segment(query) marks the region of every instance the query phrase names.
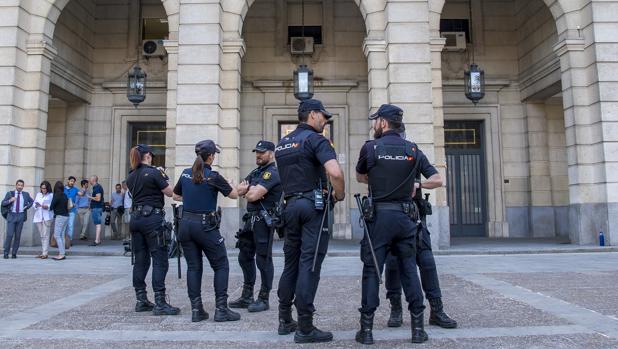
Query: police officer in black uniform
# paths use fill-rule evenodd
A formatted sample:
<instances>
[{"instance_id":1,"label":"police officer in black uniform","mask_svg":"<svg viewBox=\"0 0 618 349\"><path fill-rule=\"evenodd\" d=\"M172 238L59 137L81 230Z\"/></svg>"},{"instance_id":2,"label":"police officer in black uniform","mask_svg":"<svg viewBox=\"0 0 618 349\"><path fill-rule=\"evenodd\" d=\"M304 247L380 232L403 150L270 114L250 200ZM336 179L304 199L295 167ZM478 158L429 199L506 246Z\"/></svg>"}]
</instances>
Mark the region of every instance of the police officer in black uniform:
<instances>
[{"instance_id":1,"label":"police officer in black uniform","mask_svg":"<svg viewBox=\"0 0 618 349\"><path fill-rule=\"evenodd\" d=\"M429 339L423 327L423 297L417 272L415 251L418 213L412 202L415 174L419 170L429 166L428 160L416 145L401 138L397 131L403 123L403 110L393 105L386 104L381 106L377 112L369 117L373 122L374 140L368 142L362 147L356 169L358 182L369 184L369 195L373 202L373 219L367 223L370 237L372 241L377 265L373 262L371 248L366 236L361 243L361 258L363 262L362 299L360 329L356 335L356 341L365 344L373 344L372 332L374 313L379 304L379 290L378 273L382 272L387 255L391 253L397 257L402 282L412 319L412 343L421 343Z\"/></svg>"},{"instance_id":2,"label":"police officer in black uniform","mask_svg":"<svg viewBox=\"0 0 618 349\"><path fill-rule=\"evenodd\" d=\"M436 266L431 247L430 233L426 227L426 217L425 200L422 196L422 188L431 189L436 188L442 185L442 179L435 167L431 166L425 168L421 168L417 175L413 199L419 208L421 220L423 225L422 234L417 250L416 260L419 270L422 287L430 306L430 313L429 324L447 328L457 328L457 322L446 314L443 309L442 298ZM386 296L390 301L391 311L388 323L388 327L400 327L402 324L401 285L397 260L395 256L389 254L387 258L384 276L385 276ZM405 139L405 128L403 124L399 131L400 136ZM421 173L427 180L421 183L420 178Z\"/></svg>"},{"instance_id":3,"label":"police officer in black uniform","mask_svg":"<svg viewBox=\"0 0 618 349\"><path fill-rule=\"evenodd\" d=\"M133 287L135 288L137 301L135 308L135 312L152 311L154 315L179 315L180 309L168 304L166 300L165 278L169 267L164 215L164 196L172 197L172 189L168 182L168 178L163 169L151 166L154 155L151 148L146 145L140 144L130 150L131 171L127 179L127 184L132 197L132 209L130 226L132 245L135 258L133 269ZM145 279L152 259L153 268L152 273L152 285L155 295L155 304L151 303L147 298Z\"/></svg>"},{"instance_id":4,"label":"police officer in black uniform","mask_svg":"<svg viewBox=\"0 0 618 349\"><path fill-rule=\"evenodd\" d=\"M278 289L279 305L279 326L278 333L282 335L295 331L294 341L298 343L323 342L332 341L332 333L319 330L313 324L313 314L315 310L313 303L319 281L321 264L327 251L328 239L328 226L324 222L330 206L335 202L344 199L344 177L332 145L321 133L331 117L319 100L308 99L301 102L298 108L299 125L293 132L282 138L275 150L275 154L286 201L284 214L285 228L284 254L285 262ZM298 327L292 318L291 311L292 301L295 305L298 315ZM333 190L332 196L326 192L329 177ZM316 249L319 254L312 272L314 256ZM323 233L318 241L321 228Z\"/></svg>"},{"instance_id":5,"label":"police officer in black uniform","mask_svg":"<svg viewBox=\"0 0 618 349\"><path fill-rule=\"evenodd\" d=\"M221 152L212 140L204 140L197 143L195 147L196 159L192 167L184 169L174 188L174 200L183 202L183 207L178 238L182 246L187 264L187 280L188 294L192 309L192 322L197 322L208 319L208 313L204 310L201 297L201 283L203 271L202 253L205 254L214 273L214 283L216 307L214 321L218 322L239 320L241 315L228 309L227 298L227 293L229 274L229 264L224 239L219 233L220 216L217 212L217 197L219 192L229 198L234 199L238 197L236 189L231 186L224 177L211 168L216 153Z\"/></svg>"},{"instance_id":6,"label":"police officer in black uniform","mask_svg":"<svg viewBox=\"0 0 618 349\"><path fill-rule=\"evenodd\" d=\"M272 256L273 222L274 209L281 197L282 191L278 171L274 159L274 153L275 145L271 142L263 140L258 142L253 151L256 155L256 163L259 167L253 170L237 187L238 194L245 197L248 201L247 212L243 217L244 224L238 235L238 241L236 246L239 250L238 261L243 272L244 280L241 297L229 304L230 308L248 308L248 312L257 312L269 310L269 296L273 281L274 271ZM253 300L253 289L256 279L256 263L261 275L261 287L257 300Z\"/></svg>"}]
</instances>

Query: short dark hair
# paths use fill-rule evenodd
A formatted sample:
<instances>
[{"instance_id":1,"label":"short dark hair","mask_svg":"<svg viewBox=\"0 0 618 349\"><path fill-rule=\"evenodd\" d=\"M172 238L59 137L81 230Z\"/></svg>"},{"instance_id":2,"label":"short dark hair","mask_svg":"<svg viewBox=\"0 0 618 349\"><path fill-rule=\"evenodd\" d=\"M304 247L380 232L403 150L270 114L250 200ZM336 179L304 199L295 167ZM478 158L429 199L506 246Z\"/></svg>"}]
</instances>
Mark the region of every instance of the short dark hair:
<instances>
[{"instance_id":1,"label":"short dark hair","mask_svg":"<svg viewBox=\"0 0 618 349\"><path fill-rule=\"evenodd\" d=\"M47 194L51 194L51 185L49 181L46 180L41 183L40 187L45 187L46 189Z\"/></svg>"},{"instance_id":2,"label":"short dark hair","mask_svg":"<svg viewBox=\"0 0 618 349\"><path fill-rule=\"evenodd\" d=\"M69 182L71 179L75 181L77 181L77 179L73 176L69 176L68 178Z\"/></svg>"},{"instance_id":3,"label":"short dark hair","mask_svg":"<svg viewBox=\"0 0 618 349\"><path fill-rule=\"evenodd\" d=\"M302 110L304 111L298 111L298 120L301 122L306 122L308 119L309 113L310 115L311 110L306 111Z\"/></svg>"},{"instance_id":4,"label":"short dark hair","mask_svg":"<svg viewBox=\"0 0 618 349\"><path fill-rule=\"evenodd\" d=\"M20 183L25 184L24 180L20 179L19 178L16 182L16 185Z\"/></svg>"},{"instance_id":5,"label":"short dark hair","mask_svg":"<svg viewBox=\"0 0 618 349\"><path fill-rule=\"evenodd\" d=\"M84 186L84 184L88 184L90 182L86 179L82 179L80 183L81 186Z\"/></svg>"},{"instance_id":6,"label":"short dark hair","mask_svg":"<svg viewBox=\"0 0 618 349\"><path fill-rule=\"evenodd\" d=\"M115 186L115 187L119 187L120 186L121 188L121 184L119 183L118 182Z\"/></svg>"},{"instance_id":7,"label":"short dark hair","mask_svg":"<svg viewBox=\"0 0 618 349\"><path fill-rule=\"evenodd\" d=\"M388 119L384 119L387 121L388 126L390 130L397 130L401 128L402 122L394 121Z\"/></svg>"}]
</instances>

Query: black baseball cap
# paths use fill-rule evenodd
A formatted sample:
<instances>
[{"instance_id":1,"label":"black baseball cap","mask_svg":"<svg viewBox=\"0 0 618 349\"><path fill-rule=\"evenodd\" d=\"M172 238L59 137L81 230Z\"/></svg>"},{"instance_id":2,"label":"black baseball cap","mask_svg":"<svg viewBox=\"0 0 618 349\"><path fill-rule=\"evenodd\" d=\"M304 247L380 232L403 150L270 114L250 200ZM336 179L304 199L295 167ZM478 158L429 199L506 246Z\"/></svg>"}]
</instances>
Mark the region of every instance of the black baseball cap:
<instances>
[{"instance_id":1,"label":"black baseball cap","mask_svg":"<svg viewBox=\"0 0 618 349\"><path fill-rule=\"evenodd\" d=\"M252 151L255 152L260 152L273 151L275 150L275 146L272 142L264 140L262 140L258 142L255 147Z\"/></svg>"},{"instance_id":2,"label":"black baseball cap","mask_svg":"<svg viewBox=\"0 0 618 349\"><path fill-rule=\"evenodd\" d=\"M333 116L330 112L326 111L321 101L316 99L307 99L302 101L301 101L298 108L298 113L302 112L319 111L324 114L324 116L328 119L329 119Z\"/></svg>"},{"instance_id":3,"label":"black baseball cap","mask_svg":"<svg viewBox=\"0 0 618 349\"><path fill-rule=\"evenodd\" d=\"M207 139L208 140L203 140L199 142L195 145L195 150L196 154L200 154L204 153L209 154L220 153L220 149L219 148L214 142L214 141Z\"/></svg>"},{"instance_id":4,"label":"black baseball cap","mask_svg":"<svg viewBox=\"0 0 618 349\"><path fill-rule=\"evenodd\" d=\"M376 113L370 115L369 118L370 120L374 120L380 117L392 121L398 122L402 122L403 118L403 110L395 105L389 104L382 104Z\"/></svg>"},{"instance_id":5,"label":"black baseball cap","mask_svg":"<svg viewBox=\"0 0 618 349\"><path fill-rule=\"evenodd\" d=\"M143 144L138 144L136 147L141 156L142 156L145 154L150 153L153 158L155 156L152 149L149 145Z\"/></svg>"}]
</instances>

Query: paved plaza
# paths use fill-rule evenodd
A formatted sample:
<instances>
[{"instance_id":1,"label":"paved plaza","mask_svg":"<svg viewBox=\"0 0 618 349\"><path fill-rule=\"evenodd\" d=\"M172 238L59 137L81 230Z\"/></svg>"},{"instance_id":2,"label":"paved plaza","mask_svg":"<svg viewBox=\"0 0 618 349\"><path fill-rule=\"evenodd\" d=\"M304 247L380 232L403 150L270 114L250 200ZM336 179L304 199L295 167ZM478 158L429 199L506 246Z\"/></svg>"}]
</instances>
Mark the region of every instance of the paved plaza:
<instances>
[{"instance_id":1,"label":"paved plaza","mask_svg":"<svg viewBox=\"0 0 618 349\"><path fill-rule=\"evenodd\" d=\"M618 348L618 253L597 252L593 253L564 253L497 255L445 255L436 257L447 311L459 322L459 329L449 330L428 326L429 342L418 346L410 343L409 314L406 314L404 327L397 329L386 328L389 307L384 300L376 315L374 334L378 348ZM0 348L248 348L299 347L293 343L293 336L276 335L277 318L275 294L271 294L271 311L250 314L242 310L242 320L234 323L190 322L190 307L186 293L185 265L181 281L176 276L176 260L171 260L167 283L171 304L181 307L182 315L157 317L144 313L133 313L134 297L131 286L129 257L116 256L71 256L63 262L37 260L26 254L17 259L0 261L0 305L3 310L0 316ZM326 348L340 348L363 347L353 340L359 317L361 263L358 257L341 254L326 258L316 301L316 323L320 327L334 332L335 342L307 347ZM212 287L212 273L208 268L202 284L206 310L213 316L214 298ZM230 298L239 296L242 277L235 258L231 256ZM275 267L278 275L281 271L283 259L275 256Z\"/></svg>"}]
</instances>

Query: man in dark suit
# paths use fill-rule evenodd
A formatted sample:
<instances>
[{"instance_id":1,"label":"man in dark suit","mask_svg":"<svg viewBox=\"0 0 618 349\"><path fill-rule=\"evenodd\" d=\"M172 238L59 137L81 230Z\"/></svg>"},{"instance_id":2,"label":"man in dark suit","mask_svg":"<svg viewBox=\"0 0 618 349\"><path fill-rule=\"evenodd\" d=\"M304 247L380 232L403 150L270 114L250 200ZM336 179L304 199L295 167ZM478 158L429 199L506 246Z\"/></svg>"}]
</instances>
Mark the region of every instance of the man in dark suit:
<instances>
[{"instance_id":1,"label":"man in dark suit","mask_svg":"<svg viewBox=\"0 0 618 349\"><path fill-rule=\"evenodd\" d=\"M28 192L23 191L24 185L24 181L20 179L16 183L16 190L7 192L5 197L1 204L4 210L8 211L6 218L7 222L7 229L6 238L4 242L4 259L8 259L12 240L14 238L11 258L17 258L17 252L19 248L22 230L24 222L27 220L27 210L33 205L33 200Z\"/></svg>"}]
</instances>

